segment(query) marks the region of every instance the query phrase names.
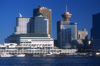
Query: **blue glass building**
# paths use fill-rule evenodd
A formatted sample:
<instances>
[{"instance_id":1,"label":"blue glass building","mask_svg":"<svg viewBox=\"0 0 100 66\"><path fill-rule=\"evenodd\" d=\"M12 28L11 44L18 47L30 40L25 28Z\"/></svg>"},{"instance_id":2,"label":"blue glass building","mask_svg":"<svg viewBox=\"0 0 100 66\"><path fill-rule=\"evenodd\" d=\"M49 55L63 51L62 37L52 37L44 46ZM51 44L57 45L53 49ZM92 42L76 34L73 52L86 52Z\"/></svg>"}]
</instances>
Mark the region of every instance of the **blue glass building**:
<instances>
[{"instance_id":1,"label":"blue glass building","mask_svg":"<svg viewBox=\"0 0 100 66\"><path fill-rule=\"evenodd\" d=\"M92 27L93 26L92 30L93 40L93 46L96 48L100 48L100 13L96 13L98 14L94 14L92 17L93 21Z\"/></svg>"},{"instance_id":2,"label":"blue glass building","mask_svg":"<svg viewBox=\"0 0 100 66\"><path fill-rule=\"evenodd\" d=\"M73 40L77 40L77 23L63 23L61 26L60 32L58 33L59 37L58 36L60 46L63 48L63 47L68 45L72 46L73 45L72 42Z\"/></svg>"},{"instance_id":3,"label":"blue glass building","mask_svg":"<svg viewBox=\"0 0 100 66\"><path fill-rule=\"evenodd\" d=\"M48 17L43 17L42 13L38 13L35 17L33 23L34 30L33 28L34 33L40 33L49 34L49 30L47 29L49 29L48 25L49 26L48 24L49 22L47 18Z\"/></svg>"}]
</instances>

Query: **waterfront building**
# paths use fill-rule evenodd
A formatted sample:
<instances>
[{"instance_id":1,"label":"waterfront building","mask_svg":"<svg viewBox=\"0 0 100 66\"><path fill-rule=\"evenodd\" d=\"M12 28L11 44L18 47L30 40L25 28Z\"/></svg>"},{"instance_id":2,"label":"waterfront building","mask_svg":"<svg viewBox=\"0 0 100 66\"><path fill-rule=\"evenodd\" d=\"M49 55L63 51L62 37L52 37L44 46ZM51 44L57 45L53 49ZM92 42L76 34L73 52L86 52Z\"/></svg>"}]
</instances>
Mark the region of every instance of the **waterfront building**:
<instances>
[{"instance_id":1,"label":"waterfront building","mask_svg":"<svg viewBox=\"0 0 100 66\"><path fill-rule=\"evenodd\" d=\"M52 32L51 27L51 9L47 9L46 7L39 6L39 7L33 10L33 16L35 17L39 11L40 14L41 12L43 16L46 17L47 17L48 21L49 21L48 24L48 28L50 36L52 36L51 33L52 33L51 30Z\"/></svg>"},{"instance_id":2,"label":"waterfront building","mask_svg":"<svg viewBox=\"0 0 100 66\"><path fill-rule=\"evenodd\" d=\"M96 13L98 14L94 14L92 17L93 21L92 26L92 30L93 34L92 32L93 38L93 45L96 49L100 49L100 13Z\"/></svg>"},{"instance_id":3,"label":"waterfront building","mask_svg":"<svg viewBox=\"0 0 100 66\"><path fill-rule=\"evenodd\" d=\"M53 48L54 46L54 39L52 38L51 37L49 33L49 21L46 16L45 18L42 14L43 13L39 13L39 12L33 17L22 17L21 13L18 18L17 16L15 31L13 34L14 35L11 35L5 39L5 43L17 43L18 45L27 46L31 46L39 48L45 48L43 47L48 48Z\"/></svg>"},{"instance_id":4,"label":"waterfront building","mask_svg":"<svg viewBox=\"0 0 100 66\"><path fill-rule=\"evenodd\" d=\"M71 48L76 45L72 44L72 41L77 40L77 23L70 23L69 18L70 18L72 14L69 14L69 12L66 12L61 16L65 19L62 21L58 21L57 24L57 42L60 46L62 48L66 48L64 47L69 48Z\"/></svg>"},{"instance_id":5,"label":"waterfront building","mask_svg":"<svg viewBox=\"0 0 100 66\"><path fill-rule=\"evenodd\" d=\"M64 54L69 53L73 53L73 54L77 52L77 50L75 49L60 49L56 48L48 49L45 48L43 49L31 46L27 45L29 46L21 46L20 44L20 46L15 43L5 43L2 45L0 45L0 53L1 51L0 55L2 53L8 53L13 55L16 54L25 54L27 57L27 53L28 55L32 55L33 58L34 56L35 55L41 55L42 54L43 55L49 53L47 52L51 52L53 55Z\"/></svg>"},{"instance_id":6,"label":"waterfront building","mask_svg":"<svg viewBox=\"0 0 100 66\"><path fill-rule=\"evenodd\" d=\"M12 35L5 40L6 43L17 43L19 45L27 46L31 46L39 48L39 47L44 48L44 47L48 48L52 48L54 45L54 40L49 36L51 35L45 34L38 34L34 33L32 34L28 34L16 35Z\"/></svg>"}]
</instances>

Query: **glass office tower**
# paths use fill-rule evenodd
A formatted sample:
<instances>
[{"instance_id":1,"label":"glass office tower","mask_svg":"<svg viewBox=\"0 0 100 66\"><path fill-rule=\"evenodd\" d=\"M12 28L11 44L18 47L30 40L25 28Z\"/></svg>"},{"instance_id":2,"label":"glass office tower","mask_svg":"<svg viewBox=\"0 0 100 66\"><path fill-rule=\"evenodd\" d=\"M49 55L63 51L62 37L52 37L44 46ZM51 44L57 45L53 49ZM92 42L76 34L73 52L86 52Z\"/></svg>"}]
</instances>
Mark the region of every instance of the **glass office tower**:
<instances>
[{"instance_id":1,"label":"glass office tower","mask_svg":"<svg viewBox=\"0 0 100 66\"><path fill-rule=\"evenodd\" d=\"M33 23L34 31L33 29L34 33L38 33L49 34L49 30L47 29L49 29L48 25L49 26L48 24L49 22L47 18L48 17L43 17L42 13L38 13L35 17Z\"/></svg>"},{"instance_id":2,"label":"glass office tower","mask_svg":"<svg viewBox=\"0 0 100 66\"><path fill-rule=\"evenodd\" d=\"M63 23L61 26L60 39L60 45L61 47L69 45L71 46L73 44L71 43L73 40L77 40L77 23Z\"/></svg>"},{"instance_id":3,"label":"glass office tower","mask_svg":"<svg viewBox=\"0 0 100 66\"><path fill-rule=\"evenodd\" d=\"M48 26L49 35L52 36L52 29L51 24L52 26L51 18L52 20L51 15L52 17L51 13L51 9L49 9L45 7L39 6L38 8L34 9L33 10L33 16L35 17L36 16L38 12L43 14L44 17L47 17L48 21L49 21Z\"/></svg>"}]
</instances>

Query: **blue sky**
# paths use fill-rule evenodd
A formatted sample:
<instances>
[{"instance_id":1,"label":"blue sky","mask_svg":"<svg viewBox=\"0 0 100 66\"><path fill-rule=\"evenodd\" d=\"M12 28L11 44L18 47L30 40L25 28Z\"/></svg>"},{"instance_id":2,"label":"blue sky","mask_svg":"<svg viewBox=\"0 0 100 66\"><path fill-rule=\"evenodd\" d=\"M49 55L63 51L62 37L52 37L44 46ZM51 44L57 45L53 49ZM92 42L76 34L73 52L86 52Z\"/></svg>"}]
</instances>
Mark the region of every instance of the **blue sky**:
<instances>
[{"instance_id":1,"label":"blue sky","mask_svg":"<svg viewBox=\"0 0 100 66\"><path fill-rule=\"evenodd\" d=\"M87 28L86 29L88 32L88 38L90 38L90 30L92 26L92 15L95 14L100 13L100 0L0 0L0 44L3 44L4 43L4 39L11 35L14 31L14 27L16 26L16 17L20 16L19 15L19 13L21 13L23 17L32 17L33 15L33 9L38 7L40 5L44 7L48 7L47 8L52 10L52 37L56 39L57 37L57 31L56 33L57 29L56 27L57 25L57 21L62 20L63 20L62 16L60 15L63 14L66 10L66 3L67 5L67 10L71 15L72 13L72 17L69 19L71 23L76 23L74 22L78 23L78 30L82 30L83 28Z\"/></svg>"}]
</instances>

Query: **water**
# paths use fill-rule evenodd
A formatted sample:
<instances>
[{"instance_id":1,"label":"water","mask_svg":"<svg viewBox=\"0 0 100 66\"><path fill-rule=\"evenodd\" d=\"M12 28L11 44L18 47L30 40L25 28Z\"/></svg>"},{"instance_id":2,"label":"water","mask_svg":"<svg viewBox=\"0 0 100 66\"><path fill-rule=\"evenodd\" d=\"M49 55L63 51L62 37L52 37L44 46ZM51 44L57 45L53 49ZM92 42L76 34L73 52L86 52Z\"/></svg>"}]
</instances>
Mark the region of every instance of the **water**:
<instances>
[{"instance_id":1,"label":"water","mask_svg":"<svg viewBox=\"0 0 100 66\"><path fill-rule=\"evenodd\" d=\"M0 66L100 66L100 57L22 57L24 58L16 57L10 57L8 58L4 57L6 58L0 57Z\"/></svg>"}]
</instances>

